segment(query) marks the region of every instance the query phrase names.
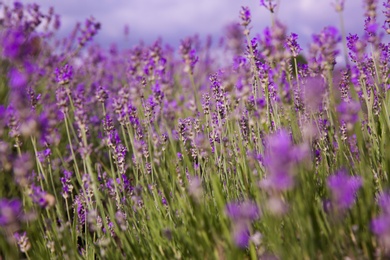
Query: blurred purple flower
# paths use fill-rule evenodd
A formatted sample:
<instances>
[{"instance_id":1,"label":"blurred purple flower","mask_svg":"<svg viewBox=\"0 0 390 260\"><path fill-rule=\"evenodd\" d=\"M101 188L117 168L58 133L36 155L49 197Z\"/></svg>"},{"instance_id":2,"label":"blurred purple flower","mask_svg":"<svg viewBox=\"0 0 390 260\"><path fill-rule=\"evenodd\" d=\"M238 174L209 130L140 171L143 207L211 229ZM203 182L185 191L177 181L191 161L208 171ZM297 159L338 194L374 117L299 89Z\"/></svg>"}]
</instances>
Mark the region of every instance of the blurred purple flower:
<instances>
[{"instance_id":1,"label":"blurred purple flower","mask_svg":"<svg viewBox=\"0 0 390 260\"><path fill-rule=\"evenodd\" d=\"M307 156L307 150L302 147L294 146L294 145L288 132L282 129L267 138L266 147L264 157L264 161L267 171L267 177L261 181L260 186L267 189L269 188L284 191L292 188L294 184L294 167Z\"/></svg>"},{"instance_id":2,"label":"blurred purple flower","mask_svg":"<svg viewBox=\"0 0 390 260\"><path fill-rule=\"evenodd\" d=\"M236 56L241 55L243 51L244 35L241 28L239 23L233 23L229 25L225 28L225 29L227 41L227 45L233 50Z\"/></svg>"},{"instance_id":3,"label":"blurred purple flower","mask_svg":"<svg viewBox=\"0 0 390 260\"><path fill-rule=\"evenodd\" d=\"M63 172L64 177L60 177L60 180L62 184L62 195L66 200L69 196L69 193L72 193L73 189L73 185L71 184L72 172L65 170Z\"/></svg>"},{"instance_id":4,"label":"blurred purple flower","mask_svg":"<svg viewBox=\"0 0 390 260\"><path fill-rule=\"evenodd\" d=\"M21 202L17 199L7 200L9 199L1 199L0 202L0 226L4 227L14 223L17 223L21 217L22 211L22 206Z\"/></svg>"},{"instance_id":5,"label":"blurred purple flower","mask_svg":"<svg viewBox=\"0 0 390 260\"><path fill-rule=\"evenodd\" d=\"M24 32L21 27L17 27L19 28L12 28L5 31L4 35L2 35L2 45L3 53L4 57L14 60L21 60L28 52L26 41L26 36Z\"/></svg>"},{"instance_id":6,"label":"blurred purple flower","mask_svg":"<svg viewBox=\"0 0 390 260\"><path fill-rule=\"evenodd\" d=\"M30 196L33 202L39 205L40 207L45 208L49 206L51 206L52 202L49 203L48 198L48 196L50 196L47 192L43 190L38 186L32 185L31 189L31 193Z\"/></svg>"},{"instance_id":7,"label":"blurred purple flower","mask_svg":"<svg viewBox=\"0 0 390 260\"><path fill-rule=\"evenodd\" d=\"M353 124L357 122L359 118L358 115L358 114L360 110L360 103L357 101L352 100L349 102L342 101L337 108L337 110L340 116L340 120L345 123L349 124Z\"/></svg>"},{"instance_id":8,"label":"blurred purple flower","mask_svg":"<svg viewBox=\"0 0 390 260\"><path fill-rule=\"evenodd\" d=\"M250 233L249 229L244 226L236 228L236 229L233 234L234 241L238 248L244 248L248 247L250 239Z\"/></svg>"},{"instance_id":9,"label":"blurred purple flower","mask_svg":"<svg viewBox=\"0 0 390 260\"><path fill-rule=\"evenodd\" d=\"M179 48L179 51L185 64L184 71L193 74L193 71L196 63L198 62L199 58L200 57L196 56L196 51L193 47L193 39L189 37L181 41L181 44Z\"/></svg>"},{"instance_id":10,"label":"blurred purple flower","mask_svg":"<svg viewBox=\"0 0 390 260\"><path fill-rule=\"evenodd\" d=\"M26 74L18 70L19 69L11 68L8 74L9 82L10 86L15 89L19 89L25 87L28 81L28 78Z\"/></svg>"},{"instance_id":11,"label":"blurred purple flower","mask_svg":"<svg viewBox=\"0 0 390 260\"><path fill-rule=\"evenodd\" d=\"M240 16L241 24L242 26L246 27L250 24L251 20L251 15L249 7L246 7L242 6L242 8L240 12Z\"/></svg>"},{"instance_id":12,"label":"blurred purple flower","mask_svg":"<svg viewBox=\"0 0 390 260\"><path fill-rule=\"evenodd\" d=\"M385 9L383 12L386 18L384 22L383 28L384 28L387 34L390 34L390 0L387 0L387 1L383 3L383 5Z\"/></svg>"},{"instance_id":13,"label":"blurred purple flower","mask_svg":"<svg viewBox=\"0 0 390 260\"><path fill-rule=\"evenodd\" d=\"M377 45L379 43L379 39L377 34L379 26L379 25L376 21L376 20L370 17L367 17L365 21L364 28L365 33L364 38L368 41L366 42L372 43Z\"/></svg>"},{"instance_id":14,"label":"blurred purple flower","mask_svg":"<svg viewBox=\"0 0 390 260\"><path fill-rule=\"evenodd\" d=\"M29 242L29 238L27 237L27 233L25 232L21 233L16 233L14 234L14 238L15 238L20 250L22 253L26 253L31 247L31 243Z\"/></svg>"},{"instance_id":15,"label":"blurred purple flower","mask_svg":"<svg viewBox=\"0 0 390 260\"><path fill-rule=\"evenodd\" d=\"M383 193L379 198L378 203L381 208L381 209L384 214L386 214L390 215L390 193Z\"/></svg>"},{"instance_id":16,"label":"blurred purple flower","mask_svg":"<svg viewBox=\"0 0 390 260\"><path fill-rule=\"evenodd\" d=\"M313 41L310 46L309 55L309 66L312 71L316 73L321 73L325 70L332 70L336 63L335 59L339 52L337 45L341 40L341 36L340 36L338 31L335 27L329 26L323 29L320 34L316 34L312 35Z\"/></svg>"},{"instance_id":17,"label":"blurred purple flower","mask_svg":"<svg viewBox=\"0 0 390 260\"><path fill-rule=\"evenodd\" d=\"M202 183L201 179L197 176L194 176L189 179L188 194L191 196L196 200L194 201L199 201L203 194Z\"/></svg>"},{"instance_id":18,"label":"blurred purple flower","mask_svg":"<svg viewBox=\"0 0 390 260\"><path fill-rule=\"evenodd\" d=\"M92 39L97 33L100 30L101 26L101 25L98 21L97 23L93 17L91 17L85 21L85 27L81 30L82 34L78 39L79 43L80 46L84 46L87 42L92 40Z\"/></svg>"},{"instance_id":19,"label":"blurred purple flower","mask_svg":"<svg viewBox=\"0 0 390 260\"><path fill-rule=\"evenodd\" d=\"M278 4L274 3L274 0L260 0L260 6L263 6L272 13L274 13L274 11L277 5Z\"/></svg>"},{"instance_id":20,"label":"blurred purple flower","mask_svg":"<svg viewBox=\"0 0 390 260\"><path fill-rule=\"evenodd\" d=\"M271 27L266 27L263 32L263 36L260 40L262 52L261 50L261 56L266 57L270 60L270 62L280 61L285 58L286 52L285 44L287 40L286 35L287 27L283 24L280 21L276 20ZM272 73L272 70L268 69L266 74ZM266 64L262 64L263 67Z\"/></svg>"},{"instance_id":21,"label":"blurred purple flower","mask_svg":"<svg viewBox=\"0 0 390 260\"><path fill-rule=\"evenodd\" d=\"M228 217L232 220L233 228L233 239L236 245L241 248L244 248L248 246L250 238L250 232L249 228L251 223L256 220L260 217L260 212L257 204L251 201L245 201L241 203L231 202L226 205L225 211Z\"/></svg>"},{"instance_id":22,"label":"blurred purple flower","mask_svg":"<svg viewBox=\"0 0 390 260\"><path fill-rule=\"evenodd\" d=\"M55 70L55 74L57 83L61 85L65 85L69 83L72 80L73 76L73 67L68 64L65 65L65 66L59 69L60 68L56 68Z\"/></svg>"},{"instance_id":23,"label":"blurred purple flower","mask_svg":"<svg viewBox=\"0 0 390 260\"><path fill-rule=\"evenodd\" d=\"M378 236L380 239L385 240L387 236L390 236L390 215L386 214L383 214L375 218L371 221L371 228L374 234Z\"/></svg>"},{"instance_id":24,"label":"blurred purple flower","mask_svg":"<svg viewBox=\"0 0 390 260\"><path fill-rule=\"evenodd\" d=\"M302 50L300 46L297 41L298 37L298 35L294 33L291 33L289 37L287 38L286 43L286 47L289 48L291 53L293 57L297 57L298 56L300 51Z\"/></svg>"},{"instance_id":25,"label":"blurred purple flower","mask_svg":"<svg viewBox=\"0 0 390 260\"><path fill-rule=\"evenodd\" d=\"M303 87L303 101L308 112L318 112L322 104L326 89L325 84L322 78L320 77L308 77L304 86Z\"/></svg>"},{"instance_id":26,"label":"blurred purple flower","mask_svg":"<svg viewBox=\"0 0 390 260\"><path fill-rule=\"evenodd\" d=\"M29 178L34 167L34 162L29 153L24 153L17 157L13 163L13 169L15 182L23 187L25 187L29 182Z\"/></svg>"},{"instance_id":27,"label":"blurred purple flower","mask_svg":"<svg viewBox=\"0 0 390 260\"><path fill-rule=\"evenodd\" d=\"M378 202L382 212L381 213L378 217L374 218L371 222L371 228L374 234L378 236L381 245L385 247L385 248L389 248L390 246L390 193L387 192L380 195Z\"/></svg>"},{"instance_id":28,"label":"blurred purple flower","mask_svg":"<svg viewBox=\"0 0 390 260\"><path fill-rule=\"evenodd\" d=\"M347 46L349 50L349 57L355 62L362 61L365 55L365 49L367 45L368 44L364 41L358 39L360 38L355 34L350 34L350 35L346 37L347 41Z\"/></svg>"},{"instance_id":29,"label":"blurred purple flower","mask_svg":"<svg viewBox=\"0 0 390 260\"><path fill-rule=\"evenodd\" d=\"M250 201L246 201L242 203L240 203L232 202L227 204L226 207L226 214L233 220L238 222L241 221L251 221L256 220L259 216L259 209L256 203Z\"/></svg>"},{"instance_id":30,"label":"blurred purple flower","mask_svg":"<svg viewBox=\"0 0 390 260\"><path fill-rule=\"evenodd\" d=\"M328 177L327 184L331 191L332 197L332 201L336 208L344 210L350 208L355 201L357 191L359 190L362 185L362 178L359 176L349 176L343 169L335 174Z\"/></svg>"}]
</instances>

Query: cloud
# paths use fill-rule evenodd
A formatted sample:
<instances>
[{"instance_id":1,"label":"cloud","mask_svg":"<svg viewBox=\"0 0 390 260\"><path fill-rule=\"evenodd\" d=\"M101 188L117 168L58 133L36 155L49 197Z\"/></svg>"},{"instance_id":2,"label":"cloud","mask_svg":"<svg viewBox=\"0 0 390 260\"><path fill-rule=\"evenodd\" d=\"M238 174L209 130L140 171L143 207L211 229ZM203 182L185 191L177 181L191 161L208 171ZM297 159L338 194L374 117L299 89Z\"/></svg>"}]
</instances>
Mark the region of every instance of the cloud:
<instances>
[{"instance_id":1,"label":"cloud","mask_svg":"<svg viewBox=\"0 0 390 260\"><path fill-rule=\"evenodd\" d=\"M250 6L252 15L253 34L259 33L271 23L271 17L268 11L259 5L259 1L253 0L98 0L70 0L62 1L42 0L38 3L45 9L52 5L62 18L62 28L61 34L65 35L71 31L76 22L82 22L92 15L103 24L97 40L104 45L124 39L123 32L125 24L129 25L131 42L135 43L142 39L149 43L161 36L167 42L177 45L180 39L196 33L203 35L211 34L217 38L222 35L223 29L227 24L233 21L238 21L238 14L242 5ZM277 14L281 21L288 26L288 31L298 33L302 42L309 42L311 34L318 32L325 26L330 25L339 26L339 16L334 10L331 4L333 0L280 0L280 7ZM344 15L346 32L361 33L363 25L363 11L361 1L346 1ZM33 0L27 0L23 2L33 2Z\"/></svg>"}]
</instances>

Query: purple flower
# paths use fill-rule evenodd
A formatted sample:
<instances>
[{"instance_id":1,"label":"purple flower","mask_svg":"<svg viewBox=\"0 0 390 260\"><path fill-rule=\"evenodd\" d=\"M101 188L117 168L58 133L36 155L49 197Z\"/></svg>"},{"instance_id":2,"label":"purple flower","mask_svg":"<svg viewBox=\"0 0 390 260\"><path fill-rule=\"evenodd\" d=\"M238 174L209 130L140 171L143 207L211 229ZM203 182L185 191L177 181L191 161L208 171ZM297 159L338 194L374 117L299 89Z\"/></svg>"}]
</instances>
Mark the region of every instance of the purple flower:
<instances>
[{"instance_id":1,"label":"purple flower","mask_svg":"<svg viewBox=\"0 0 390 260\"><path fill-rule=\"evenodd\" d=\"M184 71L193 74L193 72L195 65L198 61L199 59L197 55L196 57L196 51L193 47L193 39L189 37L181 41L181 44L179 48L179 51L185 64Z\"/></svg>"},{"instance_id":2,"label":"purple flower","mask_svg":"<svg viewBox=\"0 0 390 260\"><path fill-rule=\"evenodd\" d=\"M390 215L390 193L383 193L379 198L378 203L381 208L383 213L386 214Z\"/></svg>"},{"instance_id":3,"label":"purple flower","mask_svg":"<svg viewBox=\"0 0 390 260\"><path fill-rule=\"evenodd\" d=\"M25 232L21 233L16 233L14 234L14 238L15 238L21 252L26 253L31 247L31 243L29 242L29 238L27 237L27 233Z\"/></svg>"},{"instance_id":4,"label":"purple flower","mask_svg":"<svg viewBox=\"0 0 390 260\"><path fill-rule=\"evenodd\" d=\"M55 69L55 74L57 83L61 85L65 85L69 83L72 80L73 76L73 67L68 64L65 65L65 66L60 69L58 68Z\"/></svg>"},{"instance_id":5,"label":"purple flower","mask_svg":"<svg viewBox=\"0 0 390 260\"><path fill-rule=\"evenodd\" d=\"M197 201L201 198L203 191L202 187L202 183L201 179L197 176L194 176L189 179L188 194L191 196Z\"/></svg>"},{"instance_id":6,"label":"purple flower","mask_svg":"<svg viewBox=\"0 0 390 260\"><path fill-rule=\"evenodd\" d=\"M383 214L372 220L371 225L372 230L376 235L380 237L386 235L390 235L390 217L389 215L385 215Z\"/></svg>"},{"instance_id":7,"label":"purple flower","mask_svg":"<svg viewBox=\"0 0 390 260\"><path fill-rule=\"evenodd\" d=\"M338 30L334 27L330 26L324 28L321 33L313 35L313 42L310 46L309 57L309 66L313 72L318 73L322 72L325 70L331 70L336 63L335 59L339 52L337 48L337 44L341 41L341 37L338 32Z\"/></svg>"},{"instance_id":8,"label":"purple flower","mask_svg":"<svg viewBox=\"0 0 390 260\"><path fill-rule=\"evenodd\" d=\"M84 46L87 42L92 40L92 39L97 33L100 30L101 26L101 25L98 21L97 23L93 17L90 18L85 21L85 27L81 30L82 34L81 37L78 38L79 44L80 46Z\"/></svg>"},{"instance_id":9,"label":"purple flower","mask_svg":"<svg viewBox=\"0 0 390 260\"><path fill-rule=\"evenodd\" d=\"M259 209L256 203L250 201L246 201L241 203L232 202L227 204L226 207L226 213L230 219L231 218L234 221L238 222L241 221L252 221L258 219L259 215Z\"/></svg>"},{"instance_id":10,"label":"purple flower","mask_svg":"<svg viewBox=\"0 0 390 260\"><path fill-rule=\"evenodd\" d=\"M388 35L389 33L390 35L390 0L387 0L387 2L384 2L383 5L385 9L383 12L386 18L384 23L383 27Z\"/></svg>"},{"instance_id":11,"label":"purple flower","mask_svg":"<svg viewBox=\"0 0 390 260\"><path fill-rule=\"evenodd\" d=\"M308 111L309 112L318 112L322 104L325 93L326 87L324 82L322 78L318 77L308 77L306 83L303 87L303 100L305 107Z\"/></svg>"},{"instance_id":12,"label":"purple flower","mask_svg":"<svg viewBox=\"0 0 390 260\"><path fill-rule=\"evenodd\" d=\"M246 27L250 24L251 20L251 15L249 7L246 7L242 6L242 10L240 12L241 26L242 24L245 28Z\"/></svg>"},{"instance_id":13,"label":"purple flower","mask_svg":"<svg viewBox=\"0 0 390 260\"><path fill-rule=\"evenodd\" d=\"M228 217L232 220L233 228L233 239L236 245L241 248L244 248L248 246L250 238L250 233L249 228L252 221L259 219L260 215L259 209L256 203L249 201L245 201L241 203L233 202L227 204L225 211Z\"/></svg>"},{"instance_id":14,"label":"purple flower","mask_svg":"<svg viewBox=\"0 0 390 260\"><path fill-rule=\"evenodd\" d=\"M379 198L378 203L381 209L382 213L381 215L376 218L372 221L372 229L375 234L379 236L386 234L390 235L390 193L383 193Z\"/></svg>"},{"instance_id":15,"label":"purple flower","mask_svg":"<svg viewBox=\"0 0 390 260\"><path fill-rule=\"evenodd\" d=\"M47 192L41 189L40 187L34 185L31 187L32 193L31 191L30 197L32 198L33 202L39 205L40 207L45 208L48 206L48 203L46 199Z\"/></svg>"},{"instance_id":16,"label":"purple flower","mask_svg":"<svg viewBox=\"0 0 390 260\"><path fill-rule=\"evenodd\" d=\"M298 35L294 33L291 33L289 37L287 38L286 43L286 47L288 47L289 48L291 53L293 57L297 57L298 56L300 51L302 50L297 41L298 37Z\"/></svg>"},{"instance_id":17,"label":"purple flower","mask_svg":"<svg viewBox=\"0 0 390 260\"><path fill-rule=\"evenodd\" d=\"M348 53L353 62L362 61L365 55L365 49L367 45L368 44L364 41L358 39L360 38L355 34L350 34L350 35L346 37L347 41L347 46L350 51Z\"/></svg>"},{"instance_id":18,"label":"purple flower","mask_svg":"<svg viewBox=\"0 0 390 260\"><path fill-rule=\"evenodd\" d=\"M260 40L262 50L261 55L267 57L271 61L280 61L284 58L285 54L286 33L287 29L285 25L283 25L280 21L276 20L271 27L266 27L263 32L263 36ZM273 72L268 69L266 75ZM266 64L262 64L263 67Z\"/></svg>"},{"instance_id":19,"label":"purple flower","mask_svg":"<svg viewBox=\"0 0 390 260\"><path fill-rule=\"evenodd\" d=\"M34 166L34 162L29 153L24 153L20 155L22 156L17 157L13 163L14 178L16 183L24 187L28 184L29 180L28 180L32 170L33 170Z\"/></svg>"},{"instance_id":20,"label":"purple flower","mask_svg":"<svg viewBox=\"0 0 390 260\"><path fill-rule=\"evenodd\" d=\"M273 4L274 0L260 0L260 6L264 6L267 9L272 13L274 13L274 11L277 5L278 4L274 3Z\"/></svg>"},{"instance_id":21,"label":"purple flower","mask_svg":"<svg viewBox=\"0 0 390 260\"><path fill-rule=\"evenodd\" d=\"M9 71L8 75L10 86L15 89L19 89L25 87L28 81L28 78L26 74L18 70L18 69L13 68Z\"/></svg>"},{"instance_id":22,"label":"purple flower","mask_svg":"<svg viewBox=\"0 0 390 260\"><path fill-rule=\"evenodd\" d=\"M267 189L273 189L281 191L291 189L294 184L294 169L297 164L307 156L307 150L300 147L295 147L293 144L289 134L284 130L280 130L280 131L268 137L264 157L264 163L267 169L267 177L261 181L260 186Z\"/></svg>"},{"instance_id":23,"label":"purple flower","mask_svg":"<svg viewBox=\"0 0 390 260\"><path fill-rule=\"evenodd\" d=\"M242 227L237 227L233 234L234 241L237 247L241 248L245 248L248 247L250 239L250 233L249 229L244 226Z\"/></svg>"},{"instance_id":24,"label":"purple flower","mask_svg":"<svg viewBox=\"0 0 390 260\"><path fill-rule=\"evenodd\" d=\"M20 59L22 59L28 52L25 33L23 32L22 28L14 28L7 30L4 34L2 38L2 45L3 53L4 57L15 60Z\"/></svg>"},{"instance_id":25,"label":"purple flower","mask_svg":"<svg viewBox=\"0 0 390 260\"><path fill-rule=\"evenodd\" d=\"M62 196L66 199L69 197L69 193L72 193L73 189L73 185L71 184L72 172L66 170L65 169L63 173L64 177L61 177L60 180L62 184Z\"/></svg>"},{"instance_id":26,"label":"purple flower","mask_svg":"<svg viewBox=\"0 0 390 260\"><path fill-rule=\"evenodd\" d=\"M346 209L350 208L355 201L357 191L359 190L362 185L362 178L359 176L351 176L347 175L345 171L341 170L335 174L328 177L327 184L331 191L332 197L332 201L337 209Z\"/></svg>"},{"instance_id":27,"label":"purple flower","mask_svg":"<svg viewBox=\"0 0 390 260\"><path fill-rule=\"evenodd\" d=\"M353 124L357 122L359 118L358 115L358 114L360 110L360 103L357 101L352 100L349 102L342 101L338 107L337 108L338 113L339 111L340 119L341 121L348 124Z\"/></svg>"},{"instance_id":28,"label":"purple flower","mask_svg":"<svg viewBox=\"0 0 390 260\"><path fill-rule=\"evenodd\" d=\"M379 239L380 244L386 248L390 247L390 239L389 241L390 233L390 193L385 193L380 195L378 202L382 212L381 213L378 217L374 218L371 222L371 228L373 232Z\"/></svg>"},{"instance_id":29,"label":"purple flower","mask_svg":"<svg viewBox=\"0 0 390 260\"><path fill-rule=\"evenodd\" d=\"M21 202L17 199L7 200L9 199L1 199L0 202L0 226L4 227L14 223L18 222L21 216L22 212L22 206Z\"/></svg>"}]
</instances>

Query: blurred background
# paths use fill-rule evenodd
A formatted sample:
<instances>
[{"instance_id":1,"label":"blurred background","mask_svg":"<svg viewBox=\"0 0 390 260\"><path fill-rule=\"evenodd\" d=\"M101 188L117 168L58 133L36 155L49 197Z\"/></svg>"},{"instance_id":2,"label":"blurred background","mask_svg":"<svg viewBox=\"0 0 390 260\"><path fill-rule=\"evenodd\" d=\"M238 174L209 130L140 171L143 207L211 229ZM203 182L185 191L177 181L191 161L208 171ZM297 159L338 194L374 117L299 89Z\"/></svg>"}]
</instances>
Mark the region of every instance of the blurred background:
<instances>
[{"instance_id":1,"label":"blurred background","mask_svg":"<svg viewBox=\"0 0 390 260\"><path fill-rule=\"evenodd\" d=\"M249 6L252 13L252 36L262 32L263 28L271 24L271 15L265 8L260 6L259 0L68 0L64 1L56 0L21 0L22 3L36 2L46 11L52 5L57 13L61 15L61 23L60 36L68 35L77 22L84 22L86 18L93 16L98 21L102 23L102 28L95 40L102 45L107 47L114 42L121 48L132 46L142 40L148 44L160 37L166 42L176 47L184 37L198 34L202 38L212 34L214 44L223 35L225 26L230 23L238 21L238 17L241 6ZM339 28L340 24L339 14L334 11L334 0L280 0L276 16L288 27L288 31L297 33L299 37L298 41L305 50L313 32L319 32L324 26L333 25ZM363 0L345 0L345 6L344 17L346 32L362 34L364 21L363 16ZM378 5L379 12L383 21L381 1ZM124 33L126 25L128 29L128 37ZM2 2L10 4L14 1L6 0Z\"/></svg>"}]
</instances>

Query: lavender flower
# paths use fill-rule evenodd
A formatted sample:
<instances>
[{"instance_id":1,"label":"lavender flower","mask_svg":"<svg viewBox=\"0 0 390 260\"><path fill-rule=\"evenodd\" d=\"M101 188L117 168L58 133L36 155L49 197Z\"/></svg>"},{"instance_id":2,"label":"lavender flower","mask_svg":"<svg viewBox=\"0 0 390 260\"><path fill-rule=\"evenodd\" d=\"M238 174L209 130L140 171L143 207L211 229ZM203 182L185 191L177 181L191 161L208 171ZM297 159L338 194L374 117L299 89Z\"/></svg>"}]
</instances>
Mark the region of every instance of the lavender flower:
<instances>
[{"instance_id":1,"label":"lavender flower","mask_svg":"<svg viewBox=\"0 0 390 260\"><path fill-rule=\"evenodd\" d=\"M7 29L2 38L2 48L4 57L14 60L23 60L23 58L27 55L29 51L28 48L28 44L26 44L26 37L25 33L21 27L18 27L14 28Z\"/></svg>"},{"instance_id":2,"label":"lavender flower","mask_svg":"<svg viewBox=\"0 0 390 260\"><path fill-rule=\"evenodd\" d=\"M104 103L108 98L107 88L102 86L99 86L99 87L96 94L96 98L99 102L104 104Z\"/></svg>"},{"instance_id":3,"label":"lavender flower","mask_svg":"<svg viewBox=\"0 0 390 260\"><path fill-rule=\"evenodd\" d=\"M69 100L69 98L67 94L67 90L62 86L61 86L57 88L56 93L57 106L62 113L65 114L68 112Z\"/></svg>"},{"instance_id":4,"label":"lavender flower","mask_svg":"<svg viewBox=\"0 0 390 260\"><path fill-rule=\"evenodd\" d=\"M264 7L272 13L274 13L274 11L277 5L278 4L274 3L274 0L260 0L260 6L263 6Z\"/></svg>"},{"instance_id":5,"label":"lavender flower","mask_svg":"<svg viewBox=\"0 0 390 260\"><path fill-rule=\"evenodd\" d=\"M250 24L251 20L251 15L249 7L247 7L241 6L242 10L240 12L241 25L245 27L245 28Z\"/></svg>"},{"instance_id":6,"label":"lavender flower","mask_svg":"<svg viewBox=\"0 0 390 260\"><path fill-rule=\"evenodd\" d=\"M372 220L371 223L371 228L373 232L379 239L380 245L386 249L386 250L390 250L390 193L382 193L379 198L378 203L382 211L380 215Z\"/></svg>"},{"instance_id":7,"label":"lavender flower","mask_svg":"<svg viewBox=\"0 0 390 260\"><path fill-rule=\"evenodd\" d=\"M281 62L286 55L285 52L286 32L287 28L280 21L276 20L271 27L266 27L263 33L264 37L261 39L262 49L262 57L266 57L271 62ZM273 71L267 70L271 73Z\"/></svg>"},{"instance_id":8,"label":"lavender flower","mask_svg":"<svg viewBox=\"0 0 390 260\"><path fill-rule=\"evenodd\" d=\"M59 69L60 68L56 68L55 71L56 80L59 85L65 85L69 83L72 80L73 76L73 67L68 64L65 65L65 66Z\"/></svg>"},{"instance_id":9,"label":"lavender flower","mask_svg":"<svg viewBox=\"0 0 390 260\"><path fill-rule=\"evenodd\" d=\"M29 176L34 167L34 163L29 153L25 153L23 154L17 158L15 160L13 164L14 176L15 182L21 186L26 187L29 182Z\"/></svg>"},{"instance_id":10,"label":"lavender flower","mask_svg":"<svg viewBox=\"0 0 390 260\"><path fill-rule=\"evenodd\" d=\"M227 45L233 50L236 55L241 55L243 50L244 36L239 23L233 23L229 25L225 28L226 31Z\"/></svg>"},{"instance_id":11,"label":"lavender flower","mask_svg":"<svg viewBox=\"0 0 390 260\"><path fill-rule=\"evenodd\" d=\"M63 198L67 199L69 197L69 193L72 193L73 189L73 185L71 184L71 180L72 174L70 171L64 170L63 174L64 176L65 177L61 177L60 180L62 184L62 194Z\"/></svg>"},{"instance_id":12,"label":"lavender flower","mask_svg":"<svg viewBox=\"0 0 390 260\"><path fill-rule=\"evenodd\" d=\"M343 210L347 209L351 207L355 201L357 192L362 185L362 180L360 176L349 176L343 169L335 174L328 177L327 184L331 191L333 205L338 209Z\"/></svg>"},{"instance_id":13,"label":"lavender flower","mask_svg":"<svg viewBox=\"0 0 390 260\"><path fill-rule=\"evenodd\" d=\"M196 56L196 51L193 47L193 40L189 37L181 41L181 44L179 50L183 60L185 63L184 71L193 74L193 72L195 65L198 61L199 59L197 55Z\"/></svg>"},{"instance_id":14,"label":"lavender flower","mask_svg":"<svg viewBox=\"0 0 390 260\"><path fill-rule=\"evenodd\" d=\"M302 50L300 46L297 41L298 37L298 35L294 33L291 33L289 37L287 38L286 43L286 47L288 47L289 48L291 53L293 57L297 57L298 56L300 51Z\"/></svg>"},{"instance_id":15,"label":"lavender flower","mask_svg":"<svg viewBox=\"0 0 390 260\"><path fill-rule=\"evenodd\" d=\"M309 66L313 72L317 73L321 73L326 70L332 70L336 62L335 60L340 51L337 48L337 44L341 41L341 37L338 32L338 30L334 27L330 26L324 28L320 34L316 34L312 36L313 38L313 42L310 46L309 61Z\"/></svg>"},{"instance_id":16,"label":"lavender flower","mask_svg":"<svg viewBox=\"0 0 390 260\"><path fill-rule=\"evenodd\" d=\"M260 186L266 189L273 189L281 191L291 189L294 185L294 170L295 166L307 156L307 151L301 147L295 146L293 144L289 134L284 130L280 130L280 131L272 135L267 138L264 161L267 171L267 177L261 181Z\"/></svg>"},{"instance_id":17,"label":"lavender flower","mask_svg":"<svg viewBox=\"0 0 390 260\"><path fill-rule=\"evenodd\" d=\"M358 121L358 118L359 120L358 114L360 110L360 103L357 101L352 100L349 102L342 101L337 108L337 112L338 111L340 115L340 119L343 123L350 124L352 125Z\"/></svg>"},{"instance_id":18,"label":"lavender flower","mask_svg":"<svg viewBox=\"0 0 390 260\"><path fill-rule=\"evenodd\" d=\"M365 15L366 17L375 19L376 17L376 10L377 8L378 0L367 0L363 1L365 9Z\"/></svg>"},{"instance_id":19,"label":"lavender flower","mask_svg":"<svg viewBox=\"0 0 390 260\"><path fill-rule=\"evenodd\" d=\"M9 71L8 75L9 81L11 87L16 90L23 89L26 85L28 81L28 76L23 72L18 69L13 68Z\"/></svg>"},{"instance_id":20,"label":"lavender flower","mask_svg":"<svg viewBox=\"0 0 390 260\"><path fill-rule=\"evenodd\" d=\"M384 2L383 5L385 9L383 12L386 18L384 22L383 28L384 28L387 34L390 34L390 0L387 0L387 2Z\"/></svg>"},{"instance_id":21,"label":"lavender flower","mask_svg":"<svg viewBox=\"0 0 390 260\"><path fill-rule=\"evenodd\" d=\"M260 216L259 207L253 202L249 201L245 201L241 203L232 202L227 204L225 210L228 217L232 220L233 224L233 239L237 247L244 248L248 246L250 239L250 233L249 229L251 222L257 220Z\"/></svg>"},{"instance_id":22,"label":"lavender flower","mask_svg":"<svg viewBox=\"0 0 390 260\"><path fill-rule=\"evenodd\" d=\"M15 233L14 236L21 252L24 253L31 249L31 243L30 243L26 232L22 232L24 233Z\"/></svg>"},{"instance_id":23,"label":"lavender flower","mask_svg":"<svg viewBox=\"0 0 390 260\"><path fill-rule=\"evenodd\" d=\"M189 178L189 182L188 191L189 195L193 197L195 201L199 202L203 194L202 183L201 179L197 176L196 176Z\"/></svg>"},{"instance_id":24,"label":"lavender flower","mask_svg":"<svg viewBox=\"0 0 390 260\"><path fill-rule=\"evenodd\" d=\"M378 31L379 25L376 21L375 18L367 17L365 21L364 28L365 33L364 37L367 41L367 42L371 43L376 47L378 47L380 41L380 37L383 35L378 35Z\"/></svg>"},{"instance_id":25,"label":"lavender flower","mask_svg":"<svg viewBox=\"0 0 390 260\"><path fill-rule=\"evenodd\" d=\"M357 62L362 61L365 56L365 49L367 44L363 41L358 39L360 38L355 34L355 35L349 34L351 35L347 36L347 46L350 51L348 53L352 61Z\"/></svg>"},{"instance_id":26,"label":"lavender flower","mask_svg":"<svg viewBox=\"0 0 390 260\"><path fill-rule=\"evenodd\" d=\"M244 248L248 247L250 240L250 230L244 227L239 227L234 230L233 236L235 244L240 248Z\"/></svg>"},{"instance_id":27,"label":"lavender flower","mask_svg":"<svg viewBox=\"0 0 390 260\"><path fill-rule=\"evenodd\" d=\"M92 40L92 39L97 33L101 27L101 25L98 21L97 23L93 17L91 17L85 21L85 26L82 30L82 36L78 38L79 44L80 46L84 46L87 42Z\"/></svg>"},{"instance_id":28,"label":"lavender flower","mask_svg":"<svg viewBox=\"0 0 390 260\"><path fill-rule=\"evenodd\" d=\"M21 202L17 199L7 200L9 199L1 199L0 202L0 226L5 227L19 223L20 220L22 216L22 206Z\"/></svg>"},{"instance_id":29,"label":"lavender flower","mask_svg":"<svg viewBox=\"0 0 390 260\"><path fill-rule=\"evenodd\" d=\"M246 202L238 203L234 202L226 204L226 214L233 220L238 222L241 221L251 221L256 220L259 216L259 210L257 206L254 202L248 201L244 201Z\"/></svg>"},{"instance_id":30,"label":"lavender flower","mask_svg":"<svg viewBox=\"0 0 390 260\"><path fill-rule=\"evenodd\" d=\"M31 186L30 197L32 198L33 202L39 205L40 207L45 208L50 208L54 206L55 202L55 197L52 195L43 190L39 187L34 185Z\"/></svg>"}]
</instances>

